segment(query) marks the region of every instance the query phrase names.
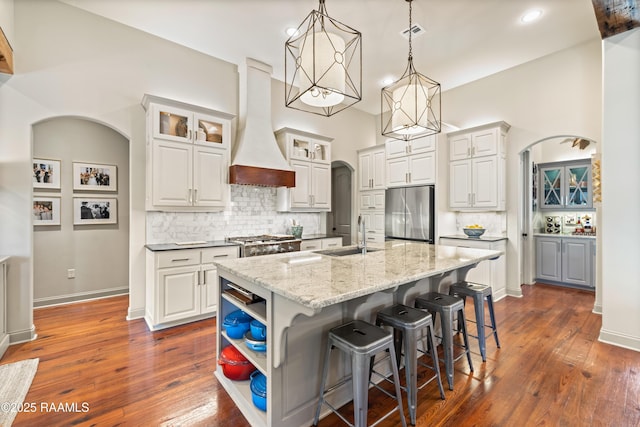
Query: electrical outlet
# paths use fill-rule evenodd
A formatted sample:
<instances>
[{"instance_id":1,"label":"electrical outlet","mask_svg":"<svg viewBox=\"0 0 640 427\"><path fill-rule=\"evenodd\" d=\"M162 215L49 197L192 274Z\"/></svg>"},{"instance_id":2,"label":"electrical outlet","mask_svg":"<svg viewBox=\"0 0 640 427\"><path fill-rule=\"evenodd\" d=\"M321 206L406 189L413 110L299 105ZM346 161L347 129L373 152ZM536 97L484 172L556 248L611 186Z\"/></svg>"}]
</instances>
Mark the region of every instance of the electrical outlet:
<instances>
[{"instance_id":1,"label":"electrical outlet","mask_svg":"<svg viewBox=\"0 0 640 427\"><path fill-rule=\"evenodd\" d=\"M75 278L76 269L68 269L67 271L67 275L68 279L71 279Z\"/></svg>"}]
</instances>

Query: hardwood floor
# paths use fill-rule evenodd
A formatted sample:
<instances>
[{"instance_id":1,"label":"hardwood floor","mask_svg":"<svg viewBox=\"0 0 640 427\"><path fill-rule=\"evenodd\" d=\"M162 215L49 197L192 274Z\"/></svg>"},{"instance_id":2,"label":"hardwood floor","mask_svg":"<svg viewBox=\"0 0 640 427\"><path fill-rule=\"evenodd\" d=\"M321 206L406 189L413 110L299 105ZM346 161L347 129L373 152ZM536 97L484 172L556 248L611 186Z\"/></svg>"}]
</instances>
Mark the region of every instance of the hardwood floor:
<instances>
[{"instance_id":1,"label":"hardwood floor","mask_svg":"<svg viewBox=\"0 0 640 427\"><path fill-rule=\"evenodd\" d=\"M36 310L33 316L39 338L32 342L10 346L0 364L40 357L40 366L25 401L36 403L37 411L18 414L13 426L100 425L163 425L244 426L248 424L212 374L215 367L215 318L158 332L149 332L142 320L126 322L127 296L101 300ZM524 298L505 298L495 304L501 348L497 350L492 339L487 342L487 363L482 363L475 339L471 341L475 371L471 374L463 359L456 363L455 387L452 392L445 387L446 400L440 400L436 384L432 383L419 392L418 426L450 425L461 426L513 426L536 425L569 426L640 426L640 353L597 342L601 317L592 313L593 293L542 285L523 287ZM369 422L394 405L390 399L371 392ZM321 419L320 426L341 425L336 416ZM397 417L392 415L380 426L397 426ZM78 411L58 411L61 404ZM346 406L343 410L348 417L350 408Z\"/></svg>"}]
</instances>

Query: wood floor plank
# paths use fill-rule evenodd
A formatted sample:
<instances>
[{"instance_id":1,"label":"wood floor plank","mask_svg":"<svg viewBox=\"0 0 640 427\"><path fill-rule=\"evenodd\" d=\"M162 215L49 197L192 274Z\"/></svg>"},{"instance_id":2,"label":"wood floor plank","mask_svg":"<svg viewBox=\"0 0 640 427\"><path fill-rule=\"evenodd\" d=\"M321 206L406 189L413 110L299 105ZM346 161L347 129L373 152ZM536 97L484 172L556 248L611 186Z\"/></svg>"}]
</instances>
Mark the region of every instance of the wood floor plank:
<instances>
[{"instance_id":1,"label":"wood floor plank","mask_svg":"<svg viewBox=\"0 0 640 427\"><path fill-rule=\"evenodd\" d=\"M184 426L241 427L249 425L213 374L215 367L215 318L151 333L142 320L125 321L128 299L123 296L36 310L33 316L39 338L31 342L10 346L0 364L36 357L40 358L39 368L25 401L51 408L59 404L78 405L80 410L75 412L47 410L18 414L13 426ZM463 359L456 364L454 391L445 390L446 400L440 400L436 382L430 383L418 393L417 426L505 426L538 425L565 426L640 426L640 353L598 342L601 317L593 313L593 292L543 285L523 286L523 298L505 298L495 303L501 349L496 348L493 338L487 340L487 361L483 364L475 339L471 340L474 371L470 372ZM381 393L370 394L370 420L393 407L393 401ZM334 415L320 421L320 427L341 425ZM397 417L392 415L381 423L382 427L397 426ZM473 316L473 307L469 303L467 316ZM88 404L89 411L82 412L82 403ZM341 409L348 414L352 407L348 405ZM420 371L421 379L429 371Z\"/></svg>"}]
</instances>

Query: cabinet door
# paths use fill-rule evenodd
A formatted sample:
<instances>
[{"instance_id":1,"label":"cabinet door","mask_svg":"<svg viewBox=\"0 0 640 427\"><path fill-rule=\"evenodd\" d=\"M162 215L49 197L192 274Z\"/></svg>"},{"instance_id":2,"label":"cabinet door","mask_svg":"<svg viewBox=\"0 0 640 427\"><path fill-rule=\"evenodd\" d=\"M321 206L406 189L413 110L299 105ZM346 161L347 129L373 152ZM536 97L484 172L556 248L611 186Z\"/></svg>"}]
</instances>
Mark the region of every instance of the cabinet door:
<instances>
[{"instance_id":1,"label":"cabinet door","mask_svg":"<svg viewBox=\"0 0 640 427\"><path fill-rule=\"evenodd\" d=\"M564 176L564 167L553 167L549 168L540 168L539 190L540 194L540 208L556 208L563 207L564 193L564 186L563 182Z\"/></svg>"},{"instance_id":2,"label":"cabinet door","mask_svg":"<svg viewBox=\"0 0 640 427\"><path fill-rule=\"evenodd\" d=\"M228 121L219 119L212 116L196 113L194 116L194 140L196 144L219 148L227 149L229 147L228 134L228 130L224 127L229 126Z\"/></svg>"},{"instance_id":3,"label":"cabinet door","mask_svg":"<svg viewBox=\"0 0 640 427\"><path fill-rule=\"evenodd\" d=\"M449 204L450 208L463 208L470 207L470 202L472 186L471 163L470 159L458 161L450 162L450 176L449 189L450 187Z\"/></svg>"},{"instance_id":4,"label":"cabinet door","mask_svg":"<svg viewBox=\"0 0 640 427\"><path fill-rule=\"evenodd\" d=\"M163 323L183 319L200 314L200 293L199 278L200 266L182 267L158 270L156 284L158 287L158 319L157 323Z\"/></svg>"},{"instance_id":5,"label":"cabinet door","mask_svg":"<svg viewBox=\"0 0 640 427\"><path fill-rule=\"evenodd\" d=\"M384 189L386 185L385 177L386 163L386 154L384 148L382 148L371 153L371 169L372 189Z\"/></svg>"},{"instance_id":6,"label":"cabinet door","mask_svg":"<svg viewBox=\"0 0 640 427\"><path fill-rule=\"evenodd\" d=\"M390 140L385 143L386 153L386 158L388 159L406 156L408 153L407 142L403 140Z\"/></svg>"},{"instance_id":7,"label":"cabinet door","mask_svg":"<svg viewBox=\"0 0 640 427\"><path fill-rule=\"evenodd\" d=\"M591 257L591 240L563 239L562 246L562 281L567 283L585 286L591 286L591 267L590 263Z\"/></svg>"},{"instance_id":8,"label":"cabinet door","mask_svg":"<svg viewBox=\"0 0 640 427\"><path fill-rule=\"evenodd\" d=\"M496 155L498 150L498 145L499 129L486 129L488 130L479 131L472 133L471 137L472 139L472 146L471 153L473 157L492 155Z\"/></svg>"},{"instance_id":9,"label":"cabinet door","mask_svg":"<svg viewBox=\"0 0 640 427\"><path fill-rule=\"evenodd\" d=\"M409 156L409 184L434 184L436 172L435 169L435 152L428 152L421 154L417 154Z\"/></svg>"},{"instance_id":10,"label":"cabinet door","mask_svg":"<svg viewBox=\"0 0 640 427\"><path fill-rule=\"evenodd\" d=\"M154 140L153 143L151 186L152 184L152 203L156 206L191 206L193 197L192 187L192 171L193 167L192 162L192 145L160 140Z\"/></svg>"},{"instance_id":11,"label":"cabinet door","mask_svg":"<svg viewBox=\"0 0 640 427\"><path fill-rule=\"evenodd\" d=\"M407 156L390 159L387 157L387 171L386 175L387 183L387 187L391 187L406 186L408 183L409 161Z\"/></svg>"},{"instance_id":12,"label":"cabinet door","mask_svg":"<svg viewBox=\"0 0 640 427\"><path fill-rule=\"evenodd\" d=\"M227 166L225 150L200 146L194 147L193 190L193 202L195 206L224 206L225 200L224 194Z\"/></svg>"},{"instance_id":13,"label":"cabinet door","mask_svg":"<svg viewBox=\"0 0 640 427\"><path fill-rule=\"evenodd\" d=\"M329 164L318 164L312 163L312 177L311 181L312 189L311 196L312 194L312 206L315 208L321 208L329 210L331 207L331 168Z\"/></svg>"},{"instance_id":14,"label":"cabinet door","mask_svg":"<svg viewBox=\"0 0 640 427\"><path fill-rule=\"evenodd\" d=\"M536 238L536 279L545 279L553 281L561 281L562 277L561 238Z\"/></svg>"},{"instance_id":15,"label":"cabinet door","mask_svg":"<svg viewBox=\"0 0 640 427\"><path fill-rule=\"evenodd\" d=\"M428 136L409 141L409 154L417 154L427 152L435 151L436 143L436 134Z\"/></svg>"},{"instance_id":16,"label":"cabinet door","mask_svg":"<svg viewBox=\"0 0 640 427\"><path fill-rule=\"evenodd\" d=\"M311 162L291 161L291 165L295 172L295 187L291 189L291 207L310 207L311 178L312 180L311 166Z\"/></svg>"},{"instance_id":17,"label":"cabinet door","mask_svg":"<svg viewBox=\"0 0 640 427\"><path fill-rule=\"evenodd\" d=\"M367 190L372 189L373 184L372 181L373 174L372 167L372 153L364 153L359 155L359 161L358 165L359 173L359 190Z\"/></svg>"},{"instance_id":18,"label":"cabinet door","mask_svg":"<svg viewBox=\"0 0 640 427\"><path fill-rule=\"evenodd\" d=\"M473 188L472 203L473 207L479 207L488 208L497 207L498 203L498 183L497 156L491 156L489 157L483 157L472 160L472 182Z\"/></svg>"},{"instance_id":19,"label":"cabinet door","mask_svg":"<svg viewBox=\"0 0 640 427\"><path fill-rule=\"evenodd\" d=\"M591 166L589 162L588 164L574 165L565 166L565 180L566 184L565 191L565 207L570 208L591 208L592 206Z\"/></svg>"},{"instance_id":20,"label":"cabinet door","mask_svg":"<svg viewBox=\"0 0 640 427\"><path fill-rule=\"evenodd\" d=\"M471 154L471 134L461 134L449 138L449 142L450 156L450 160L460 160L469 158Z\"/></svg>"},{"instance_id":21,"label":"cabinet door","mask_svg":"<svg viewBox=\"0 0 640 427\"><path fill-rule=\"evenodd\" d=\"M154 104L152 108L153 116L152 118L153 134L154 139L161 139L179 142L192 142L193 114L189 111L161 105Z\"/></svg>"},{"instance_id":22,"label":"cabinet door","mask_svg":"<svg viewBox=\"0 0 640 427\"><path fill-rule=\"evenodd\" d=\"M211 264L202 265L201 278L202 276L202 282L199 287L201 292L201 305L200 310L201 314L216 312L217 310L219 287L217 269L215 265Z\"/></svg>"}]
</instances>

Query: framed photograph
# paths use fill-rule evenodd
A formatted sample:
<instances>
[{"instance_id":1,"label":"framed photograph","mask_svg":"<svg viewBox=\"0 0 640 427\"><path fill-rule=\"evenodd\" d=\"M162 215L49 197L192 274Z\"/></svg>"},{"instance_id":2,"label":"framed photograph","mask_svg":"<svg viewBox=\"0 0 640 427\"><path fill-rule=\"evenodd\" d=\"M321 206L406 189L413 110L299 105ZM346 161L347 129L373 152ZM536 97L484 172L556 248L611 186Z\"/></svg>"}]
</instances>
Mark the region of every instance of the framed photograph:
<instances>
[{"instance_id":1,"label":"framed photograph","mask_svg":"<svg viewBox=\"0 0 640 427\"><path fill-rule=\"evenodd\" d=\"M57 160L33 158L32 162L33 164L33 173L32 177L33 183L33 188L46 189L60 189L60 170L61 162Z\"/></svg>"},{"instance_id":2,"label":"framed photograph","mask_svg":"<svg viewBox=\"0 0 640 427\"><path fill-rule=\"evenodd\" d=\"M117 191L117 171L115 165L110 165L83 163L73 162L73 190L103 191Z\"/></svg>"},{"instance_id":3,"label":"framed photograph","mask_svg":"<svg viewBox=\"0 0 640 427\"><path fill-rule=\"evenodd\" d=\"M106 198L87 196L85 197L74 197L73 202L74 225L99 224L117 224L117 198Z\"/></svg>"},{"instance_id":4,"label":"framed photograph","mask_svg":"<svg viewBox=\"0 0 640 427\"><path fill-rule=\"evenodd\" d=\"M47 197L35 195L33 197L33 225L60 225L60 197Z\"/></svg>"}]
</instances>

